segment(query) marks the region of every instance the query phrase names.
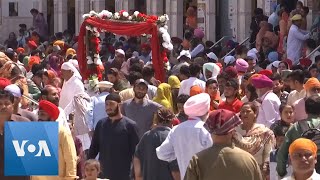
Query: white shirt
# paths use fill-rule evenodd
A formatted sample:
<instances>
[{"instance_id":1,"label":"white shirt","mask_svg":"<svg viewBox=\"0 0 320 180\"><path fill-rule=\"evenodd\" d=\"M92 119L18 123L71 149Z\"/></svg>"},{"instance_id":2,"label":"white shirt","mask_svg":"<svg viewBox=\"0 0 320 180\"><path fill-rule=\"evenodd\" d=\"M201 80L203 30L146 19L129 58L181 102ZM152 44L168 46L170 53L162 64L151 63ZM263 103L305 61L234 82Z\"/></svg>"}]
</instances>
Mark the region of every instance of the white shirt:
<instances>
[{"instance_id":1,"label":"white shirt","mask_svg":"<svg viewBox=\"0 0 320 180\"><path fill-rule=\"evenodd\" d=\"M281 102L278 96L274 93L269 91L270 92L265 93L260 99L262 100L262 103L260 107L259 108L259 113L257 119L257 123L259 124L263 124L269 128L275 121L280 120L280 117L279 108L281 104Z\"/></svg>"},{"instance_id":2,"label":"white shirt","mask_svg":"<svg viewBox=\"0 0 320 180\"><path fill-rule=\"evenodd\" d=\"M210 134L204 127L204 122L199 118L192 118L195 120L188 120L174 127L169 133L165 141L156 150L158 158L161 160L170 162L176 159L178 163L180 171L181 179L184 179L185 173L190 161L192 158L192 156L199 152L212 146L213 142Z\"/></svg>"},{"instance_id":3,"label":"white shirt","mask_svg":"<svg viewBox=\"0 0 320 180\"><path fill-rule=\"evenodd\" d=\"M306 32L299 29L296 25L292 24L289 31L288 35L287 44L287 58L293 61L293 64L297 64L302 55L302 51L301 53L304 43L304 41L309 38L310 34Z\"/></svg>"},{"instance_id":4,"label":"white shirt","mask_svg":"<svg viewBox=\"0 0 320 180\"><path fill-rule=\"evenodd\" d=\"M320 178L320 174L316 173L315 169L311 177L310 177L306 180L319 180ZM286 177L280 180L295 180L293 173L291 176Z\"/></svg>"},{"instance_id":5,"label":"white shirt","mask_svg":"<svg viewBox=\"0 0 320 180\"><path fill-rule=\"evenodd\" d=\"M65 109L70 102L72 101L74 96L80 93L81 93L85 92L83 83L81 81L78 77L74 76L72 76L69 80L64 82L60 95L59 107L60 107L63 109Z\"/></svg>"},{"instance_id":6,"label":"white shirt","mask_svg":"<svg viewBox=\"0 0 320 180\"><path fill-rule=\"evenodd\" d=\"M60 123L58 124L64 126L69 133L71 133L71 131L68 123L67 120L64 110L62 108L58 107L59 111L60 111L58 119L56 121Z\"/></svg>"},{"instance_id":7,"label":"white shirt","mask_svg":"<svg viewBox=\"0 0 320 180\"><path fill-rule=\"evenodd\" d=\"M288 96L287 100L287 104L292 106L297 100L301 99L306 97L306 92L305 90L301 90L299 93L297 90L293 90L293 92L292 90Z\"/></svg>"},{"instance_id":8,"label":"white shirt","mask_svg":"<svg viewBox=\"0 0 320 180\"><path fill-rule=\"evenodd\" d=\"M188 79L184 80L181 82L181 86L179 90L179 95L183 94L188 95L190 95L190 91L191 87L196 85L200 87L204 93L205 91L205 82L195 77L191 77Z\"/></svg>"}]
</instances>

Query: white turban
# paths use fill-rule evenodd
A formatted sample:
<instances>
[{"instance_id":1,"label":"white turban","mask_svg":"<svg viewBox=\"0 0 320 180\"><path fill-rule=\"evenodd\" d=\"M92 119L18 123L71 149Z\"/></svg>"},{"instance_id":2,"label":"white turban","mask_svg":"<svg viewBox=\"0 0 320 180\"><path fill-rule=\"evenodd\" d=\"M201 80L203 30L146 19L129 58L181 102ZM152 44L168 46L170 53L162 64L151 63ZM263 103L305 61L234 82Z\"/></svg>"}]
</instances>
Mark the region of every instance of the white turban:
<instances>
[{"instance_id":1,"label":"white turban","mask_svg":"<svg viewBox=\"0 0 320 180\"><path fill-rule=\"evenodd\" d=\"M4 88L4 90L9 92L15 97L20 97L22 96L21 91L21 90L16 84L12 84L7 86Z\"/></svg>"},{"instance_id":2,"label":"white turban","mask_svg":"<svg viewBox=\"0 0 320 180\"><path fill-rule=\"evenodd\" d=\"M231 64L235 62L236 61L235 57L231 56L227 56L224 58L224 62L226 66Z\"/></svg>"},{"instance_id":3,"label":"white turban","mask_svg":"<svg viewBox=\"0 0 320 180\"><path fill-rule=\"evenodd\" d=\"M74 76L79 78L81 81L82 77L79 72L74 65L70 62L66 62L62 64L61 69L64 70L71 70L74 74Z\"/></svg>"},{"instance_id":4,"label":"white turban","mask_svg":"<svg viewBox=\"0 0 320 180\"><path fill-rule=\"evenodd\" d=\"M184 113L190 117L200 117L204 115L209 112L210 106L210 96L206 93L200 93L189 98L185 104L184 105Z\"/></svg>"}]
</instances>

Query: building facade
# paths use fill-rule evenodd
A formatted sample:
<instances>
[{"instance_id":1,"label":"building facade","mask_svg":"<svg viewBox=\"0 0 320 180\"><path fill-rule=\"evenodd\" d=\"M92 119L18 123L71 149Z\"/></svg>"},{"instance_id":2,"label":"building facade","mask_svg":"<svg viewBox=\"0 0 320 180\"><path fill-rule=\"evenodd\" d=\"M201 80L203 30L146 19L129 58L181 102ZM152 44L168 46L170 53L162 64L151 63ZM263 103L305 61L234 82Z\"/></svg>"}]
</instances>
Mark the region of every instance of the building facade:
<instances>
[{"instance_id":1,"label":"building facade","mask_svg":"<svg viewBox=\"0 0 320 180\"><path fill-rule=\"evenodd\" d=\"M250 35L250 24L254 9L257 7L263 8L267 15L272 14L272 4L277 0L155 0L65 0L0 0L0 32L2 36L0 36L0 44L4 42L10 32L18 33L20 23L26 24L28 28L32 26L32 17L30 13L30 9L35 8L42 12L47 19L49 29L51 34L58 32L62 32L67 29L78 35L79 28L83 22L82 15L89 12L90 10L99 11L106 9L110 11L131 10L138 10L145 13L158 15L163 14L168 14L170 19L169 24L169 31L172 37L183 37L183 26L187 7L192 5L197 7L198 13L198 26L204 30L206 35L205 40L216 41L225 36L229 39L234 39L240 42ZM308 18L308 24L311 25L312 21L318 14L317 4L319 0L303 0L304 4L310 7L310 12Z\"/></svg>"}]
</instances>

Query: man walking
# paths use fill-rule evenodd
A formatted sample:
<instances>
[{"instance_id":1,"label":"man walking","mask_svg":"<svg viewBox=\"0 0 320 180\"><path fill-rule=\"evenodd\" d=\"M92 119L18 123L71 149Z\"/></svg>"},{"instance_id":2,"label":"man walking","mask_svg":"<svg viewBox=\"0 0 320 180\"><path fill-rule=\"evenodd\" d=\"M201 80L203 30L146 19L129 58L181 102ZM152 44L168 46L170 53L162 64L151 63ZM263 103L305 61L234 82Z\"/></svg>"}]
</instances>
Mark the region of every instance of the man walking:
<instances>
[{"instance_id":1,"label":"man walking","mask_svg":"<svg viewBox=\"0 0 320 180\"><path fill-rule=\"evenodd\" d=\"M260 171L260 167L251 154L234 146L232 142L235 127L241 124L240 118L233 112L226 110L222 109L220 110L216 110L210 113L209 117L206 123L215 144L211 147L196 154L191 160L186 173L185 180L209 180L213 179L226 180L262 180L262 176Z\"/></svg>"},{"instance_id":2,"label":"man walking","mask_svg":"<svg viewBox=\"0 0 320 180\"><path fill-rule=\"evenodd\" d=\"M107 96L105 100L105 104L106 110L108 117L105 118L99 121L95 129L91 145L89 151L88 159L95 159L99 152L99 160L103 168L101 178L107 178L113 180L130 180L130 169L132 160L135 150L136 145L138 144L139 140L136 123L130 119L122 115L120 111L120 106L121 100L120 96L116 93L112 93Z\"/></svg>"},{"instance_id":3,"label":"man walking","mask_svg":"<svg viewBox=\"0 0 320 180\"><path fill-rule=\"evenodd\" d=\"M209 147L211 147L213 142L209 133L205 128L204 125L207 118L210 107L210 97L207 93L203 93L190 97L184 105L184 110L186 114L189 117L188 120L173 128L168 135L165 141L156 149L158 158L161 160L170 162L177 159L180 171L181 179L183 179L188 165L193 155Z\"/></svg>"}]
</instances>

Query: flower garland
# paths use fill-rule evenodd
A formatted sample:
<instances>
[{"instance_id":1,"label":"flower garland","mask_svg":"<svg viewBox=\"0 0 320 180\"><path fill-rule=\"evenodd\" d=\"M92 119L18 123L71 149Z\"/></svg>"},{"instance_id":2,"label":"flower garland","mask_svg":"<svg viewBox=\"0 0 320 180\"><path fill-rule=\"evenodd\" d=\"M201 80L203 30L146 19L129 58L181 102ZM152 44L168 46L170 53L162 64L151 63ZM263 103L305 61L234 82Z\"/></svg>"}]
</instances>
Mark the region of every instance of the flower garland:
<instances>
[{"instance_id":1,"label":"flower garland","mask_svg":"<svg viewBox=\"0 0 320 180\"><path fill-rule=\"evenodd\" d=\"M127 11L123 10L113 13L109 11L105 10L104 10L99 13L95 12L96 11L91 11L87 14L82 15L84 19L86 19L90 17L95 17L106 20L111 20L129 22L138 22L155 23L158 25L161 39L160 38L160 42L162 42L162 47L164 48L163 52L166 49L170 51L174 48L171 42L171 38L168 32L168 29L167 22L169 18L167 14L160 16L151 15L151 16L135 11L131 16ZM102 33L106 32L105 30L94 27L90 25L86 25L86 29L91 32L89 36L90 40L90 44L92 45L93 53L93 59L91 55L87 56L87 64L92 64L101 65L102 63L100 58L99 55L100 50L99 45L100 41L98 37L100 37L100 33Z\"/></svg>"}]
</instances>

